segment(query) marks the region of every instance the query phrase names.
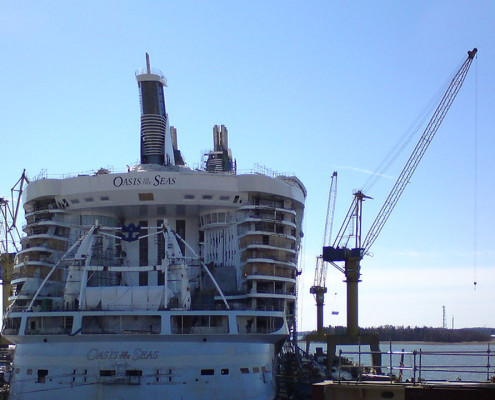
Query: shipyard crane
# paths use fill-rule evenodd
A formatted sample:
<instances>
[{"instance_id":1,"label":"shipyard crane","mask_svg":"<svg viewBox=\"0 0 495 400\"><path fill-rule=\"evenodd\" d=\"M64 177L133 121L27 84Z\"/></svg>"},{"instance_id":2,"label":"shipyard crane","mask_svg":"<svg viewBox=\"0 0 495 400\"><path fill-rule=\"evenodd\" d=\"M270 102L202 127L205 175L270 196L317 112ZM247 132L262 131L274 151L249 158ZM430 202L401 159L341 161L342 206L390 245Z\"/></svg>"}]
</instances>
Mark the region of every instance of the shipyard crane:
<instances>
[{"instance_id":1,"label":"shipyard crane","mask_svg":"<svg viewBox=\"0 0 495 400\"><path fill-rule=\"evenodd\" d=\"M323 316L324 296L327 291L326 284L327 264L323 259L322 255L319 255L316 259L316 264L314 281L314 285L310 288L310 292L314 295L316 301L317 313L317 330L318 334L323 334ZM335 202L337 191L337 172L334 171L331 178L327 208L326 219L323 238L323 248L330 245L335 209Z\"/></svg>"},{"instance_id":2,"label":"shipyard crane","mask_svg":"<svg viewBox=\"0 0 495 400\"><path fill-rule=\"evenodd\" d=\"M360 262L364 255L367 254L380 233L427 149L455 98L463 84L463 83L478 49L467 52L468 56L452 79L441 100L412 153L406 163L396 182L371 226L363 242L361 240L362 202L369 197L360 191L354 192L354 199L334 242L332 246L323 247L322 260L333 263L343 261L345 268L339 268L345 275L347 287L347 336L359 336L358 319L358 284L360 276ZM353 247L349 247L349 240L354 237Z\"/></svg>"},{"instance_id":3,"label":"shipyard crane","mask_svg":"<svg viewBox=\"0 0 495 400\"><path fill-rule=\"evenodd\" d=\"M15 252L19 251L18 245L20 241L20 234L16 224L19 212L24 185L29 183L25 170L24 169L21 176L11 189L11 206L6 198L0 197L0 254L10 252L9 247L9 242L13 245Z\"/></svg>"}]
</instances>

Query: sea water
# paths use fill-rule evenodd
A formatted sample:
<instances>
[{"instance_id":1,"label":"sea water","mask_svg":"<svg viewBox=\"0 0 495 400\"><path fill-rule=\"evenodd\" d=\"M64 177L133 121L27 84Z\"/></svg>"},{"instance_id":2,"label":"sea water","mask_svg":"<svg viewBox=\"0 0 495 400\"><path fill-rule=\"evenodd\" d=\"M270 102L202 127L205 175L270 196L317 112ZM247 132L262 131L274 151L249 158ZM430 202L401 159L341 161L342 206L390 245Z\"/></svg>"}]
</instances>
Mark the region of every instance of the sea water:
<instances>
[{"instance_id":1,"label":"sea water","mask_svg":"<svg viewBox=\"0 0 495 400\"><path fill-rule=\"evenodd\" d=\"M482 343L468 344L464 343L454 344L446 344L417 342L411 343L405 342L401 343L397 342L380 342L380 349L382 356L382 373L398 376L400 372L401 359L403 359L402 380L410 379L435 380L485 381L495 376L495 343ZM353 346L337 346L337 356L342 349L342 355L357 364L368 366L372 365L369 346ZM326 343L311 342L309 351L313 355L317 347L323 347L323 351L326 351ZM300 348L305 349L305 341L300 341ZM396 353L405 352L404 356ZM361 349L361 357L357 354Z\"/></svg>"}]
</instances>

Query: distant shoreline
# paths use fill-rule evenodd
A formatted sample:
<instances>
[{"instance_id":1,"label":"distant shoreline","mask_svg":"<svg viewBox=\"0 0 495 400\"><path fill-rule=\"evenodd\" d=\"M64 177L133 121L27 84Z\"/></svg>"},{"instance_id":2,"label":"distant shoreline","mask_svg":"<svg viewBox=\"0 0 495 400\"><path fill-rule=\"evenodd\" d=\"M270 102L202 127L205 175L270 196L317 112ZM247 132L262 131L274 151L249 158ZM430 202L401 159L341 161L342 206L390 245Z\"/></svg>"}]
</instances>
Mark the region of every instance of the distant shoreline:
<instances>
[{"instance_id":1,"label":"distant shoreline","mask_svg":"<svg viewBox=\"0 0 495 400\"><path fill-rule=\"evenodd\" d=\"M391 343L396 345L399 344L414 344L437 345L467 345L471 344L476 345L486 345L491 344L495 345L495 339L489 341L472 341L450 342L446 342L424 341L396 341L380 340L380 344L386 344ZM325 341L310 341L313 343L320 343L325 344ZM305 342L307 341L303 338L298 340L298 342Z\"/></svg>"}]
</instances>

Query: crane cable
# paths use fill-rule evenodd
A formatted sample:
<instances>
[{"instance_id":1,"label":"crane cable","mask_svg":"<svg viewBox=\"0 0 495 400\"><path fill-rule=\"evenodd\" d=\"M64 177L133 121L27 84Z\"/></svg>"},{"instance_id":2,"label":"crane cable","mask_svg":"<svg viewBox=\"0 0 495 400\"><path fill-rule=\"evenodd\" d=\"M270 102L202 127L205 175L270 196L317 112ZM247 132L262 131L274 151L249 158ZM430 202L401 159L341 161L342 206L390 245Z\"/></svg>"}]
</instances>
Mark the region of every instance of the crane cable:
<instances>
[{"instance_id":1,"label":"crane cable","mask_svg":"<svg viewBox=\"0 0 495 400\"><path fill-rule=\"evenodd\" d=\"M474 117L475 117L474 130L474 189L473 226L473 275L474 291L477 287L477 274L478 252L478 98L478 63L476 55L475 72L475 104Z\"/></svg>"}]
</instances>

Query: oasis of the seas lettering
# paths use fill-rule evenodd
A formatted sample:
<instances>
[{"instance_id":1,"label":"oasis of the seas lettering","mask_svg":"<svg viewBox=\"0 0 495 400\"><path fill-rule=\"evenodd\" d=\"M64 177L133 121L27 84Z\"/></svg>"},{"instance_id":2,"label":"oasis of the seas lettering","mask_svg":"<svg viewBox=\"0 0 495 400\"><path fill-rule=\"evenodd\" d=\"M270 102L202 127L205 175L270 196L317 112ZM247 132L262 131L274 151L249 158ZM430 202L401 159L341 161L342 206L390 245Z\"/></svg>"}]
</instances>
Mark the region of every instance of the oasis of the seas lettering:
<instances>
[{"instance_id":1,"label":"oasis of the seas lettering","mask_svg":"<svg viewBox=\"0 0 495 400\"><path fill-rule=\"evenodd\" d=\"M92 360L148 360L146 359L153 360L158 358L159 352L157 351L153 351L137 348L132 351L105 351L94 348L89 350L87 354L87 360Z\"/></svg>"},{"instance_id":2,"label":"oasis of the seas lettering","mask_svg":"<svg viewBox=\"0 0 495 400\"><path fill-rule=\"evenodd\" d=\"M174 185L176 182L176 178L158 175L153 176L155 177L132 177L116 176L113 180L113 184L115 187L134 186L153 186Z\"/></svg>"}]
</instances>

